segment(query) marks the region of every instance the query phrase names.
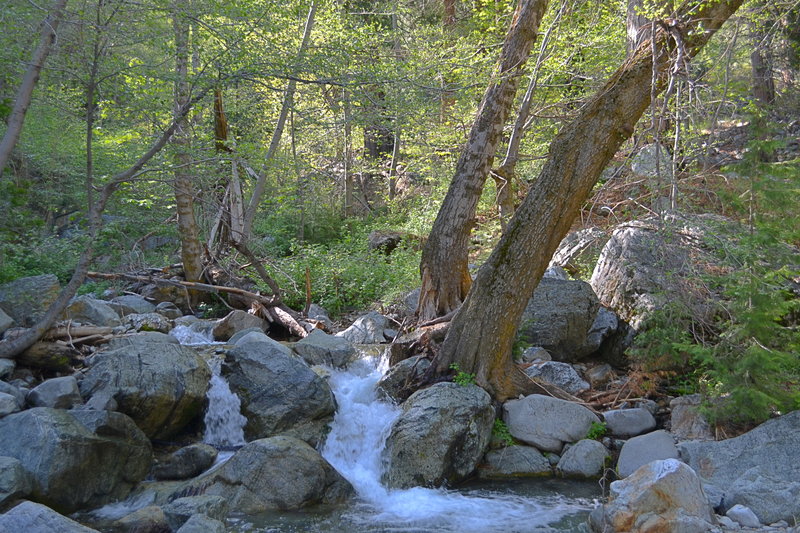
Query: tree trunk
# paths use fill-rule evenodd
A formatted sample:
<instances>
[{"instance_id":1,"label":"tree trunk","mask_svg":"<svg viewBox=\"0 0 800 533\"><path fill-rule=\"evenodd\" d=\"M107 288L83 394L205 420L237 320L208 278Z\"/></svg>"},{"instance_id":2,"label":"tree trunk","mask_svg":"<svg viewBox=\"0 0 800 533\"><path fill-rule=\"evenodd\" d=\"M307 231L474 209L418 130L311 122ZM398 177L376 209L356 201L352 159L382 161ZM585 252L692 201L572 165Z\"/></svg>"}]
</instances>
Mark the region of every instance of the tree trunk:
<instances>
[{"instance_id":1,"label":"tree trunk","mask_svg":"<svg viewBox=\"0 0 800 533\"><path fill-rule=\"evenodd\" d=\"M767 34L762 30L755 28L753 34L753 47L750 57L752 72L752 89L753 97L762 104L771 105L775 100L776 94L773 76L772 57Z\"/></svg>"},{"instance_id":2,"label":"tree trunk","mask_svg":"<svg viewBox=\"0 0 800 533\"><path fill-rule=\"evenodd\" d=\"M502 49L497 71L485 93L467 143L458 162L455 174L424 248L420 268L422 287L417 315L421 323L446 314L459 306L470 288L471 280L468 270L468 244L477 205L490 170L500 135L513 102L519 79L537 33L540 21L547 5L547 0L520 0Z\"/></svg>"},{"instance_id":3,"label":"tree trunk","mask_svg":"<svg viewBox=\"0 0 800 533\"><path fill-rule=\"evenodd\" d=\"M33 91L38 81L42 69L55 39L57 30L64 15L67 0L56 0L50 12L42 24L40 42L33 54L17 93L12 111L8 118L6 131L0 143L0 173L1 175L19 138L26 113L31 102Z\"/></svg>"},{"instance_id":4,"label":"tree trunk","mask_svg":"<svg viewBox=\"0 0 800 533\"><path fill-rule=\"evenodd\" d=\"M652 71L657 73L657 92L662 90L678 52L676 37L679 31L687 59L694 56L715 32L738 8L743 0L704 2L693 10L686 9L679 14L680 25L657 25L655 66L650 42L642 43L583 109L575 120L564 127L552 142L548 158L541 173L492 254L480 270L471 292L452 322L435 364L439 373L447 372L452 363L457 363L462 371L476 374L477 382L500 402L531 390L531 382L512 362L511 351L521 314L544 272L550 258L567 232L603 169L624 140L631 135L638 120L650 104Z\"/></svg>"},{"instance_id":5,"label":"tree trunk","mask_svg":"<svg viewBox=\"0 0 800 533\"><path fill-rule=\"evenodd\" d=\"M192 157L190 151L191 141L188 120L185 116L178 122L178 129L171 142L175 148L174 189L177 209L178 229L181 241L181 256L186 280L192 282L202 281L203 273L203 248L199 239L199 228L196 221L194 210L195 189L192 180ZM190 28L187 18L177 5L173 9L173 26L175 34L176 62L176 76L174 114L176 118L190 99L188 77L189 55L189 38ZM199 297L197 291L190 291L191 305L195 305Z\"/></svg>"}]
</instances>

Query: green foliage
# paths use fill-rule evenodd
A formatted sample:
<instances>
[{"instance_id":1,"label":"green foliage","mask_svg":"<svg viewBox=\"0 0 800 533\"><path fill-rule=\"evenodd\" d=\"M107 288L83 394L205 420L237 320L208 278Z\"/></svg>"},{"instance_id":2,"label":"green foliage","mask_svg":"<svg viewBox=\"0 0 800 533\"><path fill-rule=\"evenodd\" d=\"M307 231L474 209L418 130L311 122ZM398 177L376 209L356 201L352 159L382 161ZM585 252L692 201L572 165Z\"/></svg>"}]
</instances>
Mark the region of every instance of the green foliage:
<instances>
[{"instance_id":1,"label":"green foliage","mask_svg":"<svg viewBox=\"0 0 800 533\"><path fill-rule=\"evenodd\" d=\"M501 442L506 446L510 446L514 444L514 439L510 432L508 427L506 423L500 418L496 418L493 425L492 433L493 437L497 439Z\"/></svg>"},{"instance_id":2,"label":"green foliage","mask_svg":"<svg viewBox=\"0 0 800 533\"><path fill-rule=\"evenodd\" d=\"M476 375L472 373L469 373L461 371L457 363L452 363L449 368L455 372L455 374L453 378L453 382L461 386L465 386L472 385L476 384Z\"/></svg>"},{"instance_id":3,"label":"green foliage","mask_svg":"<svg viewBox=\"0 0 800 533\"><path fill-rule=\"evenodd\" d=\"M595 440L599 440L603 438L608 432L607 424L604 422L599 422L593 421L585 437L586 439Z\"/></svg>"}]
</instances>

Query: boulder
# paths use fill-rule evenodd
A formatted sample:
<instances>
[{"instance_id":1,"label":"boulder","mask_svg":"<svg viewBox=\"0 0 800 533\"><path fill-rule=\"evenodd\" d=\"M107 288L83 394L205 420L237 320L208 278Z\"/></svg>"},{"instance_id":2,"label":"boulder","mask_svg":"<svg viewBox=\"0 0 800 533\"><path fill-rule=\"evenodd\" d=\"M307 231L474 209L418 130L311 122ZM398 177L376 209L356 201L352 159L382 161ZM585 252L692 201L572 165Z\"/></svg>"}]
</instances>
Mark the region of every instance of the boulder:
<instances>
[{"instance_id":1,"label":"boulder","mask_svg":"<svg viewBox=\"0 0 800 533\"><path fill-rule=\"evenodd\" d=\"M9 359L0 358L0 380L4 379L12 375L16 367L16 363L13 360Z\"/></svg>"},{"instance_id":2,"label":"boulder","mask_svg":"<svg viewBox=\"0 0 800 533\"><path fill-rule=\"evenodd\" d=\"M394 250L407 235L406 232L381 230L373 230L368 236L368 248L371 250L377 250L389 256Z\"/></svg>"},{"instance_id":3,"label":"boulder","mask_svg":"<svg viewBox=\"0 0 800 533\"><path fill-rule=\"evenodd\" d=\"M207 444L200 443L197 443L181 448L153 466L152 475L156 480L179 480L192 478L200 474L212 466L218 455L218 451L214 447Z\"/></svg>"},{"instance_id":4,"label":"boulder","mask_svg":"<svg viewBox=\"0 0 800 533\"><path fill-rule=\"evenodd\" d=\"M540 364L534 364L524 370L527 376L539 378L560 388L566 392L575 395L590 388L590 384L583 380L575 369L570 364L553 361L547 361Z\"/></svg>"},{"instance_id":5,"label":"boulder","mask_svg":"<svg viewBox=\"0 0 800 533\"><path fill-rule=\"evenodd\" d=\"M309 365L324 365L339 368L344 368L357 357L356 348L346 338L329 335L319 329L314 329L304 338L295 344L293 348Z\"/></svg>"},{"instance_id":6,"label":"boulder","mask_svg":"<svg viewBox=\"0 0 800 533\"><path fill-rule=\"evenodd\" d=\"M617 465L617 472L622 479L629 476L642 466L656 460L677 459L679 455L672 436L666 431L661 430L629 439L622 447Z\"/></svg>"},{"instance_id":7,"label":"boulder","mask_svg":"<svg viewBox=\"0 0 800 533\"><path fill-rule=\"evenodd\" d=\"M565 477L588 478L598 478L602 477L605 467L610 459L610 454L603 444L595 440L584 439L569 447L562 456L557 465L557 472Z\"/></svg>"},{"instance_id":8,"label":"boulder","mask_svg":"<svg viewBox=\"0 0 800 533\"><path fill-rule=\"evenodd\" d=\"M596 317L587 334L584 344L583 351L594 353L600 349L604 341L616 333L619 327L619 319L613 311L601 306L598 310Z\"/></svg>"},{"instance_id":9,"label":"boulder","mask_svg":"<svg viewBox=\"0 0 800 533\"><path fill-rule=\"evenodd\" d=\"M264 320L254 315L241 310L234 310L217 322L213 329L213 335L216 340L221 341L227 341L238 332L245 329L256 327L266 332L269 326Z\"/></svg>"},{"instance_id":10,"label":"boulder","mask_svg":"<svg viewBox=\"0 0 800 533\"><path fill-rule=\"evenodd\" d=\"M388 319L376 311L372 311L367 314L359 318L349 327L343 331L336 334L336 336L344 338L353 344L377 344L385 342L384 332L388 323Z\"/></svg>"},{"instance_id":11,"label":"boulder","mask_svg":"<svg viewBox=\"0 0 800 533\"><path fill-rule=\"evenodd\" d=\"M269 338L269 342L251 342L237 346L228 352L222 371L229 383L232 391L240 397L242 406L241 412L249 420L245 426L245 435L249 440L267 437L290 431L298 431L297 435L315 445L322 439L335 412L335 403L332 391L326 381L309 368L304 362L292 356L289 349Z\"/></svg>"},{"instance_id":12,"label":"boulder","mask_svg":"<svg viewBox=\"0 0 800 533\"><path fill-rule=\"evenodd\" d=\"M4 392L0 392L0 418L19 411L22 410L16 398L10 394Z\"/></svg>"},{"instance_id":13,"label":"boulder","mask_svg":"<svg viewBox=\"0 0 800 533\"><path fill-rule=\"evenodd\" d=\"M75 376L63 376L65 377L52 378L45 381L30 391L27 396L27 401L30 406L35 407L48 407L64 409L69 409L77 405L83 404L83 400L81 396Z\"/></svg>"},{"instance_id":14,"label":"boulder","mask_svg":"<svg viewBox=\"0 0 800 533\"><path fill-rule=\"evenodd\" d=\"M157 302L170 302L186 312L190 311L187 298L187 291L183 287L159 284L152 283L143 286L138 291L143 297L150 301ZM184 280L178 277L174 277L170 280L179 282Z\"/></svg>"},{"instance_id":15,"label":"boulder","mask_svg":"<svg viewBox=\"0 0 800 533\"><path fill-rule=\"evenodd\" d=\"M30 476L32 484L31 498L57 509L68 512L91 506L96 507L127 496L133 486L146 476L152 461L151 443L130 418L120 413L104 411L70 411L40 407L27 410L0 419L0 448L5 455L18 459Z\"/></svg>"},{"instance_id":16,"label":"boulder","mask_svg":"<svg viewBox=\"0 0 800 533\"><path fill-rule=\"evenodd\" d=\"M611 365L607 364L601 364L587 370L584 374L593 389L598 389L606 385L612 381L617 377Z\"/></svg>"},{"instance_id":17,"label":"boulder","mask_svg":"<svg viewBox=\"0 0 800 533\"><path fill-rule=\"evenodd\" d=\"M560 453L565 443L577 442L586 436L593 422L600 422L599 418L587 408L571 402L542 395L530 395L522 399L508 401L503 406L503 418L513 437L548 452Z\"/></svg>"},{"instance_id":18,"label":"boulder","mask_svg":"<svg viewBox=\"0 0 800 533\"><path fill-rule=\"evenodd\" d=\"M320 503L340 503L354 494L353 488L322 456L306 443L293 437L277 436L250 442L219 468L193 481L190 487L202 487L203 494L223 497L230 507L242 513L249 514L272 510L293 510Z\"/></svg>"},{"instance_id":19,"label":"boulder","mask_svg":"<svg viewBox=\"0 0 800 533\"><path fill-rule=\"evenodd\" d=\"M714 308L709 301L709 295L697 289L695 281L704 268L718 263L713 254L702 246L707 234L712 233L711 217L682 218L671 214L663 225L658 219L631 222L617 227L601 253L591 278L590 282L602 304L614 310L621 319L637 331L642 327L647 318L670 302L679 301L691 314L699 319L710 319Z\"/></svg>"},{"instance_id":20,"label":"boulder","mask_svg":"<svg viewBox=\"0 0 800 533\"><path fill-rule=\"evenodd\" d=\"M403 411L395 423L386 444L384 455L389 465L384 477L390 487L434 486L461 481L473 472L488 446L491 436L494 412L489 395L482 389L474 385L463 386L445 381L416 392L403 403Z\"/></svg>"},{"instance_id":21,"label":"boulder","mask_svg":"<svg viewBox=\"0 0 800 533\"><path fill-rule=\"evenodd\" d=\"M0 308L0 338L4 332L14 325L14 320Z\"/></svg>"},{"instance_id":22,"label":"boulder","mask_svg":"<svg viewBox=\"0 0 800 533\"><path fill-rule=\"evenodd\" d=\"M6 382L0 380L0 393L8 394L13 397L19 409L25 408L26 393L21 390L16 386Z\"/></svg>"},{"instance_id":23,"label":"boulder","mask_svg":"<svg viewBox=\"0 0 800 533\"><path fill-rule=\"evenodd\" d=\"M119 348L140 345L153 344L179 344L179 340L172 335L156 331L144 331L113 337L105 346L103 350L107 352L115 350Z\"/></svg>"},{"instance_id":24,"label":"boulder","mask_svg":"<svg viewBox=\"0 0 800 533\"><path fill-rule=\"evenodd\" d=\"M560 243L550 262L549 267L558 266L574 274L578 273L588 265L592 264L609 237L604 231L596 227L592 227L568 233Z\"/></svg>"},{"instance_id":25,"label":"boulder","mask_svg":"<svg viewBox=\"0 0 800 533\"><path fill-rule=\"evenodd\" d=\"M550 461L535 448L521 445L514 445L491 451L486 454L484 465L479 466L478 474L481 479L502 479L507 478L552 476Z\"/></svg>"},{"instance_id":26,"label":"boulder","mask_svg":"<svg viewBox=\"0 0 800 533\"><path fill-rule=\"evenodd\" d=\"M110 306L122 317L132 314L142 314L154 312L156 308L156 306L149 302L141 296L132 294L127 294L113 298L108 304Z\"/></svg>"},{"instance_id":27,"label":"boulder","mask_svg":"<svg viewBox=\"0 0 800 533\"><path fill-rule=\"evenodd\" d=\"M82 525L62 515L43 505L28 501L19 504L4 514L0 514L0 532L55 533L100 533L96 530Z\"/></svg>"},{"instance_id":28,"label":"boulder","mask_svg":"<svg viewBox=\"0 0 800 533\"><path fill-rule=\"evenodd\" d=\"M183 316L182 311L172 302L160 302L155 308L155 312L163 316L169 320L175 320Z\"/></svg>"},{"instance_id":29,"label":"boulder","mask_svg":"<svg viewBox=\"0 0 800 533\"><path fill-rule=\"evenodd\" d=\"M524 363L528 363L538 361L551 361L552 357L549 352L545 349L541 347L529 347L524 350L521 357L521 361Z\"/></svg>"},{"instance_id":30,"label":"boulder","mask_svg":"<svg viewBox=\"0 0 800 533\"><path fill-rule=\"evenodd\" d=\"M764 423L749 432L735 438L713 442L687 441L679 445L681 458L690 466L695 469L705 484L710 485L723 495L722 501L711 501L715 506L720 505L724 511L737 504L749 507L762 523L769 524L781 520L791 523L800 513L800 441L797 437L800 432L800 411L795 411Z\"/></svg>"},{"instance_id":31,"label":"boulder","mask_svg":"<svg viewBox=\"0 0 800 533\"><path fill-rule=\"evenodd\" d=\"M197 514L192 516L178 529L176 533L226 533L227 530L224 523L220 521L201 514Z\"/></svg>"},{"instance_id":32,"label":"boulder","mask_svg":"<svg viewBox=\"0 0 800 533\"><path fill-rule=\"evenodd\" d=\"M268 335L259 327L251 327L239 331L232 336L227 342L229 344L239 345L249 342L270 342L264 339L269 339Z\"/></svg>"},{"instance_id":33,"label":"boulder","mask_svg":"<svg viewBox=\"0 0 800 533\"><path fill-rule=\"evenodd\" d=\"M197 514L202 514L217 520L224 521L227 516L229 511L228 503L223 497L205 494L204 495L184 497L175 499L162 507L167 519L170 527L174 530L178 529L189 520L190 517Z\"/></svg>"},{"instance_id":34,"label":"boulder","mask_svg":"<svg viewBox=\"0 0 800 533\"><path fill-rule=\"evenodd\" d=\"M173 326L169 319L160 314L152 311L151 313L127 315L124 319L124 323L130 328L138 332L144 331L147 332L158 332L166 334L169 333Z\"/></svg>"},{"instance_id":35,"label":"boulder","mask_svg":"<svg viewBox=\"0 0 800 533\"><path fill-rule=\"evenodd\" d=\"M0 456L0 509L3 509L9 503L15 500L29 496L33 488L30 476L18 459L12 457Z\"/></svg>"},{"instance_id":36,"label":"boulder","mask_svg":"<svg viewBox=\"0 0 800 533\"><path fill-rule=\"evenodd\" d=\"M554 360L566 362L574 362L590 354L585 342L588 334L595 320L599 307L598 299L591 287L585 282L547 278L543 278L537 287L522 316L517 336L519 340L544 348L550 353Z\"/></svg>"},{"instance_id":37,"label":"boulder","mask_svg":"<svg viewBox=\"0 0 800 533\"><path fill-rule=\"evenodd\" d=\"M694 394L675 398L670 401L670 431L678 440L713 440L714 436L710 425L703 415L698 410L701 402L701 398L699 394Z\"/></svg>"},{"instance_id":38,"label":"boulder","mask_svg":"<svg viewBox=\"0 0 800 533\"><path fill-rule=\"evenodd\" d=\"M725 516L733 520L741 526L752 528L759 528L761 525L759 520L755 513L747 507L740 504L736 504L727 511Z\"/></svg>"},{"instance_id":39,"label":"boulder","mask_svg":"<svg viewBox=\"0 0 800 533\"><path fill-rule=\"evenodd\" d=\"M172 530L169 524L167 517L161 508L156 505L149 505L136 510L117 520L113 523L114 531L122 533L170 533Z\"/></svg>"},{"instance_id":40,"label":"boulder","mask_svg":"<svg viewBox=\"0 0 800 533\"><path fill-rule=\"evenodd\" d=\"M0 286L0 308L21 327L31 327L42 318L49 307L57 298L61 288L56 276L51 274L20 278Z\"/></svg>"},{"instance_id":41,"label":"boulder","mask_svg":"<svg viewBox=\"0 0 800 533\"><path fill-rule=\"evenodd\" d=\"M603 413L604 419L610 432L614 436L624 438L633 437L653 430L656 426L656 421L650 411L645 408L622 409L617 409L608 411Z\"/></svg>"},{"instance_id":42,"label":"boulder","mask_svg":"<svg viewBox=\"0 0 800 533\"><path fill-rule=\"evenodd\" d=\"M649 178L651 179L659 177L666 182L672 178L672 154L664 145L653 143L641 147L637 153L633 156L631 163L631 172L633 176L641 178Z\"/></svg>"},{"instance_id":43,"label":"boulder","mask_svg":"<svg viewBox=\"0 0 800 533\"><path fill-rule=\"evenodd\" d=\"M333 323L330 318L328 312L322 307L316 304L312 303L309 307L308 314L307 313L308 318L319 321L326 326L329 330L333 327Z\"/></svg>"},{"instance_id":44,"label":"boulder","mask_svg":"<svg viewBox=\"0 0 800 533\"><path fill-rule=\"evenodd\" d=\"M617 533L629 532L698 533L711 530L716 524L713 512L703 492L699 478L691 468L675 459L653 461L642 467L626 479L613 482L610 487L609 502L593 511L590 517L590 525L593 531L600 533L612 532Z\"/></svg>"},{"instance_id":45,"label":"boulder","mask_svg":"<svg viewBox=\"0 0 800 533\"><path fill-rule=\"evenodd\" d=\"M211 373L205 361L191 348L173 344L152 343L135 345L97 354L91 359L89 368L79 386L84 399L99 394L112 397L117 401L118 410L130 416L149 438L165 439L175 435L202 412Z\"/></svg>"},{"instance_id":46,"label":"boulder","mask_svg":"<svg viewBox=\"0 0 800 533\"><path fill-rule=\"evenodd\" d=\"M83 324L90 324L98 326L108 326L112 327L120 324L119 314L106 302L87 295L83 295L74 299L64 311L62 318L68 320Z\"/></svg>"},{"instance_id":47,"label":"boulder","mask_svg":"<svg viewBox=\"0 0 800 533\"><path fill-rule=\"evenodd\" d=\"M381 379L376 386L378 392L381 396L399 404L407 398L408 393L404 393L404 387L423 375L430 367L430 360L423 355L413 356L398 363L391 367Z\"/></svg>"}]
</instances>

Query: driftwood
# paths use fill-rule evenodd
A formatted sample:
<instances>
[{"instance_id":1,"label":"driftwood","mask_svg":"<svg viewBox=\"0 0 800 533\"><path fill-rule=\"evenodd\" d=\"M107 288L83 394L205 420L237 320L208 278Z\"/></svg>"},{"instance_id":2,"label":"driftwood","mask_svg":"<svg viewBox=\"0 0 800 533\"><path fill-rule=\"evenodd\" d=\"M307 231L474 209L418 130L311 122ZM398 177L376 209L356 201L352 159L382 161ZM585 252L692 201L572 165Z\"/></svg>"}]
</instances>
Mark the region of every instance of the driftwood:
<instances>
[{"instance_id":1,"label":"driftwood","mask_svg":"<svg viewBox=\"0 0 800 533\"><path fill-rule=\"evenodd\" d=\"M82 360L80 351L66 343L60 342L44 342L40 341L35 343L16 358L18 365L34 368L55 372L67 372L71 371L73 365L80 364Z\"/></svg>"},{"instance_id":2,"label":"driftwood","mask_svg":"<svg viewBox=\"0 0 800 533\"><path fill-rule=\"evenodd\" d=\"M202 283L194 282L171 280L148 276L140 276L118 273L110 273L88 272L86 276L90 278L111 280L122 279L146 283L152 283L158 285L183 287L189 289L214 293L224 293L233 294L251 299L267 307L275 306L280 300L275 296L265 296L238 288L212 285Z\"/></svg>"},{"instance_id":3,"label":"driftwood","mask_svg":"<svg viewBox=\"0 0 800 533\"><path fill-rule=\"evenodd\" d=\"M105 336L109 335L113 332L113 328L109 327L91 326L72 326L66 325L53 328L47 331L43 337L44 340L51 340L64 338L71 339L73 343L78 339L93 336Z\"/></svg>"}]
</instances>

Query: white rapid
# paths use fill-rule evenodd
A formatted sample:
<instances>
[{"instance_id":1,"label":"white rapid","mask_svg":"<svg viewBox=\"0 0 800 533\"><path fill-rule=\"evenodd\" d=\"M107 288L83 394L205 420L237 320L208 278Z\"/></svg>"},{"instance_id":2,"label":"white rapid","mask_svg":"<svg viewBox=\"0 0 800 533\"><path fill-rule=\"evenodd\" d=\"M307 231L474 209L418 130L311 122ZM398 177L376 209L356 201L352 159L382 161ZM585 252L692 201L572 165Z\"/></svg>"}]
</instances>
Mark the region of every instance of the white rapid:
<instances>
[{"instance_id":1,"label":"white rapid","mask_svg":"<svg viewBox=\"0 0 800 533\"><path fill-rule=\"evenodd\" d=\"M346 371L333 371L330 380L338 405L338 410L322 454L355 488L358 494L358 502L340 518L359 531L426 532L520 532L555 531L549 525L588 508L590 502L558 496L531 497L483 490L462 492L440 489L413 488L408 490L388 489L379 482L384 468L381 456L392 425L401 412L400 408L378 400L374 387L382 374L379 361L361 360Z\"/></svg>"},{"instance_id":2,"label":"white rapid","mask_svg":"<svg viewBox=\"0 0 800 533\"><path fill-rule=\"evenodd\" d=\"M241 413L241 402L237 395L232 392L227 381L221 375L222 358L216 356L207 359L212 375L207 393L208 405L204 419L205 427L203 441L220 449L227 449L239 447L246 443L243 430L247 420ZM196 329L189 326L176 326L170 333L184 345L204 345L215 344L210 327L203 329Z\"/></svg>"}]
</instances>

